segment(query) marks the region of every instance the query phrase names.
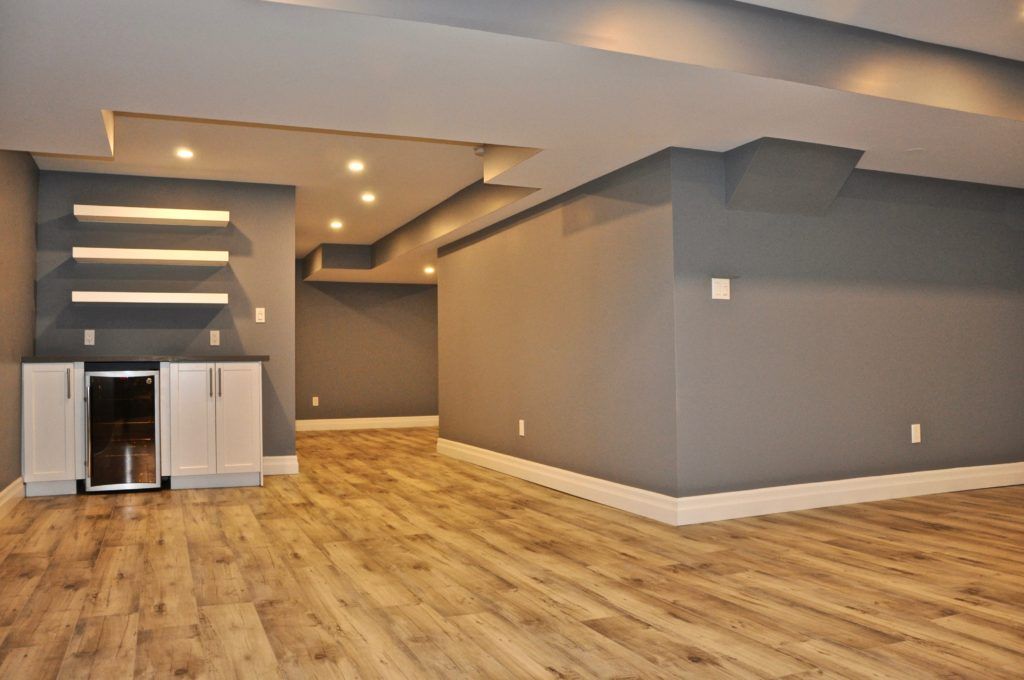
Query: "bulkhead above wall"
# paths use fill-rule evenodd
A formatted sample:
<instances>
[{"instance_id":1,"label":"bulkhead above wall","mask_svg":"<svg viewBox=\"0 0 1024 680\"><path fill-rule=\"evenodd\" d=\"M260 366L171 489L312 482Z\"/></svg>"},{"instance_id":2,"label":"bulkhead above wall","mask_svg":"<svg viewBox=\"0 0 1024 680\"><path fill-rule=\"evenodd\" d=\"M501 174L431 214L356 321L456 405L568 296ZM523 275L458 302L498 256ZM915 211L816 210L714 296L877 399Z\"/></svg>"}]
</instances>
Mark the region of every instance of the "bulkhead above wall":
<instances>
[{"instance_id":1,"label":"bulkhead above wall","mask_svg":"<svg viewBox=\"0 0 1024 680\"><path fill-rule=\"evenodd\" d=\"M864 153L862 150L765 137L735 148L725 153L726 205L731 209L775 213L788 213L817 215L824 214L837 196Z\"/></svg>"}]
</instances>

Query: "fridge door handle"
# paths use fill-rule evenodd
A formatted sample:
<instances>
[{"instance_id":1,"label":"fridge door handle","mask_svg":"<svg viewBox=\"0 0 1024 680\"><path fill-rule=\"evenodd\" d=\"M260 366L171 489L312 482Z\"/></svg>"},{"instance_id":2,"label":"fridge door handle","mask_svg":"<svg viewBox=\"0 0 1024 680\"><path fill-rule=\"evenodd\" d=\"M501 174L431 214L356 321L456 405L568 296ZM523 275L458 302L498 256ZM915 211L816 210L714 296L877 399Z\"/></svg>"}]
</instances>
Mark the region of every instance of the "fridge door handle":
<instances>
[{"instance_id":1,"label":"fridge door handle","mask_svg":"<svg viewBox=\"0 0 1024 680\"><path fill-rule=\"evenodd\" d=\"M212 399L213 395L213 370L212 366L209 370L209 395Z\"/></svg>"},{"instance_id":2,"label":"fridge door handle","mask_svg":"<svg viewBox=\"0 0 1024 680\"><path fill-rule=\"evenodd\" d=\"M218 378L218 397L222 397L222 370L219 366L217 370Z\"/></svg>"},{"instance_id":3,"label":"fridge door handle","mask_svg":"<svg viewBox=\"0 0 1024 680\"><path fill-rule=\"evenodd\" d=\"M71 369L67 367L66 372L66 389L67 399L72 399Z\"/></svg>"}]
</instances>

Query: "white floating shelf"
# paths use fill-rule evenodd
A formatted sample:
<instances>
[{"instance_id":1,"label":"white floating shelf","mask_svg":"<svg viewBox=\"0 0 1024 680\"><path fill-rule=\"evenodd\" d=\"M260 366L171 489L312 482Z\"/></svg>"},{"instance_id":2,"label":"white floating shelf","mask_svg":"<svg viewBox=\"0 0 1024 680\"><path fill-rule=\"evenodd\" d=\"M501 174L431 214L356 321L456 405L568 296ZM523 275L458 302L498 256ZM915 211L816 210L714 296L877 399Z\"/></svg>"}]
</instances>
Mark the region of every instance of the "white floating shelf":
<instances>
[{"instance_id":1,"label":"white floating shelf","mask_svg":"<svg viewBox=\"0 0 1024 680\"><path fill-rule=\"evenodd\" d=\"M74 204L74 214L79 222L95 223L138 224L201 227L226 227L230 220L230 211L224 211L114 206L103 206Z\"/></svg>"},{"instance_id":2,"label":"white floating shelf","mask_svg":"<svg viewBox=\"0 0 1024 680\"><path fill-rule=\"evenodd\" d=\"M180 293L158 292L125 292L103 291L72 291L72 303L117 303L140 304L180 304L203 305L221 305L228 304L229 298L228 293Z\"/></svg>"},{"instance_id":3,"label":"white floating shelf","mask_svg":"<svg viewBox=\"0 0 1024 680\"><path fill-rule=\"evenodd\" d=\"M229 262L229 251L145 249L110 248L73 247L73 259L80 263L125 264L177 265L198 266L223 266Z\"/></svg>"}]
</instances>

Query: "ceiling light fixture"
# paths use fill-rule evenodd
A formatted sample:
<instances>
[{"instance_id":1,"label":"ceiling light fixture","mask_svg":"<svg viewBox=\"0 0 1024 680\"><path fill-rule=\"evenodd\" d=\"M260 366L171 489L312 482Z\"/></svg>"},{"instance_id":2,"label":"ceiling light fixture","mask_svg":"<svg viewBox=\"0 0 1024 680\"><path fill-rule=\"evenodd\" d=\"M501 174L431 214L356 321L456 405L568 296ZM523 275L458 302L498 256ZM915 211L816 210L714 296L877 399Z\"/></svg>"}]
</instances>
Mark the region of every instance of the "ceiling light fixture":
<instances>
[{"instance_id":1,"label":"ceiling light fixture","mask_svg":"<svg viewBox=\"0 0 1024 680\"><path fill-rule=\"evenodd\" d=\"M361 173L365 168L364 163L360 160L351 160L347 165L348 170L354 173Z\"/></svg>"},{"instance_id":2,"label":"ceiling light fixture","mask_svg":"<svg viewBox=\"0 0 1024 680\"><path fill-rule=\"evenodd\" d=\"M182 159L190 159L194 157L194 153L191 149L184 147L179 147L175 152L176 156Z\"/></svg>"},{"instance_id":3,"label":"ceiling light fixture","mask_svg":"<svg viewBox=\"0 0 1024 680\"><path fill-rule=\"evenodd\" d=\"M375 194L368 191L361 194L361 200L365 203L371 203L375 202L376 198Z\"/></svg>"},{"instance_id":4,"label":"ceiling light fixture","mask_svg":"<svg viewBox=\"0 0 1024 680\"><path fill-rule=\"evenodd\" d=\"M429 265L424 268L424 273L429 274L427 275L435 273L435 268Z\"/></svg>"},{"instance_id":5,"label":"ceiling light fixture","mask_svg":"<svg viewBox=\"0 0 1024 680\"><path fill-rule=\"evenodd\" d=\"M343 222L340 220L332 220L329 225L332 229L336 230L340 230L343 226Z\"/></svg>"}]
</instances>

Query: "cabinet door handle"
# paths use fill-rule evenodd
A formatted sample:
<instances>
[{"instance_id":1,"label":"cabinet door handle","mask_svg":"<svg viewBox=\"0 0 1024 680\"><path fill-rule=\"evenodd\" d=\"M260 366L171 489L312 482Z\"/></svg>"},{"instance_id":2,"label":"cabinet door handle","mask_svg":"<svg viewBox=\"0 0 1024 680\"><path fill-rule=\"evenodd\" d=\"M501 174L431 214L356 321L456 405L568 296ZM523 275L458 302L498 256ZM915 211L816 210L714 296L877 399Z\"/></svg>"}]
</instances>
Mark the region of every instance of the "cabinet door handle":
<instances>
[{"instance_id":1,"label":"cabinet door handle","mask_svg":"<svg viewBox=\"0 0 1024 680\"><path fill-rule=\"evenodd\" d=\"M218 397L222 397L222 386L223 388L222 379L222 369L218 367L217 371L218 373Z\"/></svg>"},{"instance_id":2,"label":"cabinet door handle","mask_svg":"<svg viewBox=\"0 0 1024 680\"><path fill-rule=\"evenodd\" d=\"M68 368L66 370L66 381L67 399L71 399L72 397L71 371L72 369Z\"/></svg>"},{"instance_id":3,"label":"cabinet door handle","mask_svg":"<svg viewBox=\"0 0 1024 680\"><path fill-rule=\"evenodd\" d=\"M212 399L213 395L213 388L214 390L213 381L213 369L212 366L209 370L209 395Z\"/></svg>"}]
</instances>

